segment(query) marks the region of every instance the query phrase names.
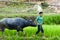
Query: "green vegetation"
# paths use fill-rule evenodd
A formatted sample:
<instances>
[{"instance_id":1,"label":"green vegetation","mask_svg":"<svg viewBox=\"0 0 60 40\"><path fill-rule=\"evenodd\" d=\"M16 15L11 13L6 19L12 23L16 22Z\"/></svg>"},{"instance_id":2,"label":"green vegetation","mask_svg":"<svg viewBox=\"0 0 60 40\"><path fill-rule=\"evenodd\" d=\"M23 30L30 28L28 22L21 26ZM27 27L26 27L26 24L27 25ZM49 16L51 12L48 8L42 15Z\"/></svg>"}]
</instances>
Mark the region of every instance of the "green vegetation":
<instances>
[{"instance_id":1,"label":"green vegetation","mask_svg":"<svg viewBox=\"0 0 60 40\"><path fill-rule=\"evenodd\" d=\"M5 38L4 36L4 40L23 40L25 36L26 38L24 39L28 40L41 40L40 34L41 34L40 32L37 36L33 37L33 36L36 32L37 31L37 27L26 27L28 28L24 28L24 31L27 33L25 34L27 35L23 36L23 32L19 32L19 35L20 36L16 37L16 30L10 30L6 29L4 32ZM60 40L60 30L59 32L60 28L60 25L44 25L43 24L44 34L46 38L45 40ZM0 33L0 37L2 37L1 31Z\"/></svg>"},{"instance_id":2,"label":"green vegetation","mask_svg":"<svg viewBox=\"0 0 60 40\"><path fill-rule=\"evenodd\" d=\"M23 14L0 14L0 19L4 18L8 18L19 17L26 19L30 19L28 20L32 19L34 21L37 16L37 14L25 14L21 13ZM44 24L60 24L60 14L55 14L45 15L45 13L43 17L44 19Z\"/></svg>"}]
</instances>

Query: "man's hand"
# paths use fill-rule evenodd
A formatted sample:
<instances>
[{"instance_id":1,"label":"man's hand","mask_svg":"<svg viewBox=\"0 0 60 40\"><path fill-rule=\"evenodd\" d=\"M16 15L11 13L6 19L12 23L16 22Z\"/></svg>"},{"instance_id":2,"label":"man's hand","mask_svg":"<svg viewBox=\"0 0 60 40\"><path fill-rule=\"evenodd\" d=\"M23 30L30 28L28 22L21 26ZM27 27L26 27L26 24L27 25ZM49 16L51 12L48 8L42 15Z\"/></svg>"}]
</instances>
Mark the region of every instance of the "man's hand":
<instances>
[{"instance_id":1,"label":"man's hand","mask_svg":"<svg viewBox=\"0 0 60 40\"><path fill-rule=\"evenodd\" d=\"M44 22L43 23L44 25Z\"/></svg>"}]
</instances>

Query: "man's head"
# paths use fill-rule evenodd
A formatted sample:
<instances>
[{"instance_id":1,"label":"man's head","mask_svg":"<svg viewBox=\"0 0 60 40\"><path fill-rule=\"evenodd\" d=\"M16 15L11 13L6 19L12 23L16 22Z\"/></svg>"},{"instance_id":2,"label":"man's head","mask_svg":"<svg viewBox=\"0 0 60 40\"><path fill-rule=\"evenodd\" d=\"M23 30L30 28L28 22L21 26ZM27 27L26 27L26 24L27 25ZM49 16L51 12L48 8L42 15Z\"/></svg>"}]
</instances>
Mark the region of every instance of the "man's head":
<instances>
[{"instance_id":1,"label":"man's head","mask_svg":"<svg viewBox=\"0 0 60 40\"><path fill-rule=\"evenodd\" d=\"M39 12L39 16L43 17L41 16L43 16L43 12Z\"/></svg>"}]
</instances>

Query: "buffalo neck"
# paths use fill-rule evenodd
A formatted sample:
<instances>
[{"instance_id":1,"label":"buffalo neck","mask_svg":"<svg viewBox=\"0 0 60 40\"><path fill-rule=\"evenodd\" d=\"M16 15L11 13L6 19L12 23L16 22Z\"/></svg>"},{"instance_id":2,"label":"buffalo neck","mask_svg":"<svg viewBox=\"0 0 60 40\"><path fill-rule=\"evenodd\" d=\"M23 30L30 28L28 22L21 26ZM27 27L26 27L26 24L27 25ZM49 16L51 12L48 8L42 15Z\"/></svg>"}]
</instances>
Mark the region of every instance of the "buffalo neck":
<instances>
[{"instance_id":1,"label":"buffalo neck","mask_svg":"<svg viewBox=\"0 0 60 40\"><path fill-rule=\"evenodd\" d=\"M25 27L30 26L30 23L29 22L25 22L24 25Z\"/></svg>"}]
</instances>

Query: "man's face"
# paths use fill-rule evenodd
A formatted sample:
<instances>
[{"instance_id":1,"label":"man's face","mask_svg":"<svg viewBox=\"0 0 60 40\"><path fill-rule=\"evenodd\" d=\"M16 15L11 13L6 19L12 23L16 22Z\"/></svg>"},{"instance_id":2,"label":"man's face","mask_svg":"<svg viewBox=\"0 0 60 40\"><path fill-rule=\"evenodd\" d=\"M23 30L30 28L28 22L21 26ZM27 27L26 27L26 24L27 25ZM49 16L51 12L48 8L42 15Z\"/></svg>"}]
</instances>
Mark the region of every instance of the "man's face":
<instances>
[{"instance_id":1,"label":"man's face","mask_svg":"<svg viewBox=\"0 0 60 40\"><path fill-rule=\"evenodd\" d=\"M38 15L42 17L44 15L42 14L44 13Z\"/></svg>"}]
</instances>

